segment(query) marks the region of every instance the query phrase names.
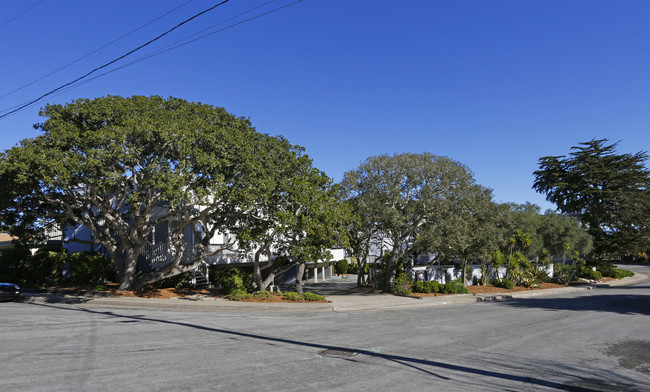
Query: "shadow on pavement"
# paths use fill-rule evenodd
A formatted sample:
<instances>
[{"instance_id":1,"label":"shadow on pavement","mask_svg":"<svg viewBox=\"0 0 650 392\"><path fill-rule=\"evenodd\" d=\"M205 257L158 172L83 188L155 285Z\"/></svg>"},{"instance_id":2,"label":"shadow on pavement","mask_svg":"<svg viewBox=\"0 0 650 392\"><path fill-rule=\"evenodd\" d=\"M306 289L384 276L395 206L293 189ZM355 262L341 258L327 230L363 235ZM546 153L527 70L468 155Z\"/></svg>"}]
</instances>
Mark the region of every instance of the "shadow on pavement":
<instances>
[{"instance_id":1,"label":"shadow on pavement","mask_svg":"<svg viewBox=\"0 0 650 392\"><path fill-rule=\"evenodd\" d=\"M128 315L107 311L98 311L85 308L65 308L54 305L30 303L30 305L47 307L70 311L83 312L102 315L134 321L145 321L186 327L209 332L269 342L308 347L318 350L329 350L354 351L361 355L378 358L403 365L434 377L445 380L450 379L436 373L436 369L441 369L464 373L468 375L475 375L516 382L528 385L533 385L566 391L581 392L590 392L595 390L574 385L563 384L556 382L533 377L513 374L466 366L452 364L439 361L388 354L374 351L345 347L320 344L290 339L267 336L231 330L222 329L182 322L152 318L139 315Z\"/></svg>"},{"instance_id":2,"label":"shadow on pavement","mask_svg":"<svg viewBox=\"0 0 650 392\"><path fill-rule=\"evenodd\" d=\"M646 295L612 295L602 294L598 295L582 296L574 298L530 298L520 299L512 298L502 302L502 305L525 308L536 308L548 310L592 311L616 313L621 314L633 314L650 315L650 296Z\"/></svg>"}]
</instances>

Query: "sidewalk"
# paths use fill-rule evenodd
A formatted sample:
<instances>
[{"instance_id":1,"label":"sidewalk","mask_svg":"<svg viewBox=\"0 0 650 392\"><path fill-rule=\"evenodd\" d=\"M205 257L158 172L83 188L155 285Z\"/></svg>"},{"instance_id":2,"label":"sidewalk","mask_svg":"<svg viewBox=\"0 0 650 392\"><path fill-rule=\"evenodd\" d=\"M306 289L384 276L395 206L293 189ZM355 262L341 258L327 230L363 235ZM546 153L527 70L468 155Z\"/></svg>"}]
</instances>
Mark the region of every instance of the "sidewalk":
<instances>
[{"instance_id":1,"label":"sidewalk","mask_svg":"<svg viewBox=\"0 0 650 392\"><path fill-rule=\"evenodd\" d=\"M554 294L577 292L608 287L625 286L648 280L648 275L637 272L635 276L600 284L554 289L526 291L498 294L487 294L477 295L467 294L420 298L378 293L367 293L364 289L356 289L356 275L349 275L340 279L333 279L318 283L308 283L304 285L305 290L325 295L329 303L263 303L241 302L210 298L189 298L157 299L133 297L104 297L39 293L24 293L22 302L40 304L59 304L76 306L185 311L220 311L233 312L237 311L260 312L348 312L406 309L505 300L513 298L537 297Z\"/></svg>"}]
</instances>

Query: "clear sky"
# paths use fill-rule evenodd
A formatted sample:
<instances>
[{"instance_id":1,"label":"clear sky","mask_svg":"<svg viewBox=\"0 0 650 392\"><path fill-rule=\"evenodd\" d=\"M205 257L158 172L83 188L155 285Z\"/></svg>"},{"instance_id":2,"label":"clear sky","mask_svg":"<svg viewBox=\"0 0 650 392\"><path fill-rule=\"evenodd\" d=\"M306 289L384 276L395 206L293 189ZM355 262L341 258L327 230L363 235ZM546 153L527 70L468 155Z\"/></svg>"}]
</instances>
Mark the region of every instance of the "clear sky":
<instances>
[{"instance_id":1,"label":"clear sky","mask_svg":"<svg viewBox=\"0 0 650 392\"><path fill-rule=\"evenodd\" d=\"M336 180L371 155L426 151L458 160L471 168L478 183L494 189L495 201L539 204L543 210L554 207L531 189L539 156L566 154L577 143L600 137L620 142L619 152L650 150L650 0L525 0L402 0L306 0L110 73L69 90L63 90L19 112L0 119L0 150L10 148L22 139L38 135L31 125L40 121L38 110L46 103L65 103L74 99L116 95L151 95L172 96L223 107L235 115L249 117L258 131L286 136L292 143L302 145L318 167ZM195 14L219 2L203 0L111 0L0 0L0 114L73 80L139 46ZM197 32L221 23L204 34L291 3L291 0L233 0L185 24L158 41L93 75L130 63ZM100 50L96 50L176 8L168 14ZM77 62L24 88L30 83L80 58ZM241 17L236 15L262 5Z\"/></svg>"}]
</instances>

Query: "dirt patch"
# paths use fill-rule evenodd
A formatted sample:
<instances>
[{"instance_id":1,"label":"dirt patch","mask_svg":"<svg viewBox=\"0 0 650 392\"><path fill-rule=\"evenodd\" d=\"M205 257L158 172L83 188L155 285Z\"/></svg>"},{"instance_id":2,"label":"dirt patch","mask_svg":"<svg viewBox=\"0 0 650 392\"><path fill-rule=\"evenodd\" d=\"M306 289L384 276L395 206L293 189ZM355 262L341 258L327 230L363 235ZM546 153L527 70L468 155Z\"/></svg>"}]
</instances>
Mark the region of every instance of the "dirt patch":
<instances>
[{"instance_id":1,"label":"dirt patch","mask_svg":"<svg viewBox=\"0 0 650 392\"><path fill-rule=\"evenodd\" d=\"M153 288L149 287L138 291L124 291L118 290L118 283L107 283L102 285L90 286L48 287L43 290L52 293L71 295L92 296L106 296L152 298L164 299L181 298L195 298L210 299L227 298L219 289L183 288ZM468 286L469 294L494 294L557 288L566 287L568 286L550 283L541 283L538 287L532 288L528 288L517 286L510 290L492 286ZM327 303L327 300L321 301L294 301L283 297L281 293L273 293L267 298L253 297L244 301L248 302L271 303L316 302L322 302ZM414 293L411 295L422 297L457 295L458 294L443 294L439 293L433 294ZM380 293L380 290L369 290L367 294ZM605 282L615 280L612 278L604 278L599 282ZM573 282L572 285L590 284L586 282Z\"/></svg>"},{"instance_id":2,"label":"dirt patch","mask_svg":"<svg viewBox=\"0 0 650 392\"><path fill-rule=\"evenodd\" d=\"M43 291L51 293L70 295L99 296L134 297L149 298L158 298L163 299L195 297L217 297L221 296L218 290L212 289L188 288L146 288L142 290L134 291L128 291L118 290L118 283L107 283L95 286L74 286L46 287Z\"/></svg>"},{"instance_id":3,"label":"dirt patch","mask_svg":"<svg viewBox=\"0 0 650 392\"><path fill-rule=\"evenodd\" d=\"M183 298L202 299L225 299L228 297L218 289L186 288L153 288L149 287L142 290L134 291L128 291L118 290L118 283L108 283L96 286L47 287L43 291L55 294L104 297L133 297L163 299ZM281 293L273 293L264 297L252 297L240 302L275 303L328 303L327 300L316 301L294 300L284 298Z\"/></svg>"}]
</instances>

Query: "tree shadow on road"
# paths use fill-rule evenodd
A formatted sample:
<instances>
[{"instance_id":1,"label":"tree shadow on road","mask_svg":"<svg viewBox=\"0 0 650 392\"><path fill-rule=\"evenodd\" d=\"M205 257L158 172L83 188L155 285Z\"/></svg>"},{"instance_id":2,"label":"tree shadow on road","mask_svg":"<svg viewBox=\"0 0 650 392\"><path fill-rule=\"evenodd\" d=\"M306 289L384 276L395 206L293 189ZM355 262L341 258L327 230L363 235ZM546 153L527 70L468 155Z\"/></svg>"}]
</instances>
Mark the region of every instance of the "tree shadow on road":
<instances>
[{"instance_id":1,"label":"tree shadow on road","mask_svg":"<svg viewBox=\"0 0 650 392\"><path fill-rule=\"evenodd\" d=\"M85 308L76 308L56 306L57 305L30 303L33 305L60 309L70 311L76 311L124 319L128 321L144 321L186 327L213 333L222 334L226 336L251 339L269 343L269 342L313 348L320 351L325 350L353 351L361 355L382 359L408 367L443 380L449 380L449 378L436 373L436 369L462 373L466 376L471 375L493 378L497 380L516 382L523 385L550 388L566 391L581 392L590 392L594 389L532 377L479 368L453 364L434 360L395 355L368 350L329 345L284 338L268 336L244 332L217 328L183 322L146 317L142 315L134 315L122 314L111 311L102 311Z\"/></svg>"},{"instance_id":2,"label":"tree shadow on road","mask_svg":"<svg viewBox=\"0 0 650 392\"><path fill-rule=\"evenodd\" d=\"M598 295L583 296L571 298L530 298L510 299L500 302L504 305L525 308L537 308L549 310L592 311L623 314L630 315L635 314L646 315L650 315L650 296L638 294L602 294Z\"/></svg>"}]
</instances>

